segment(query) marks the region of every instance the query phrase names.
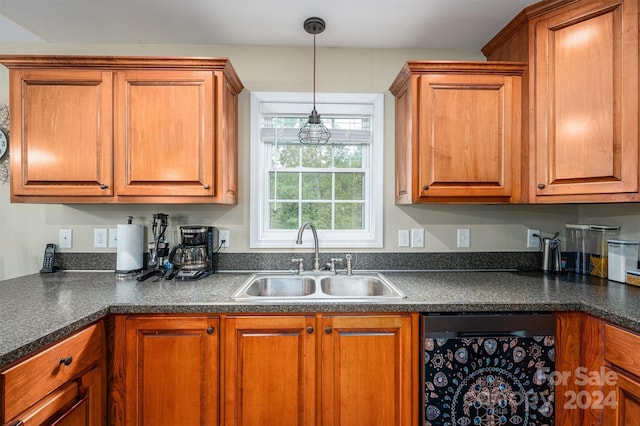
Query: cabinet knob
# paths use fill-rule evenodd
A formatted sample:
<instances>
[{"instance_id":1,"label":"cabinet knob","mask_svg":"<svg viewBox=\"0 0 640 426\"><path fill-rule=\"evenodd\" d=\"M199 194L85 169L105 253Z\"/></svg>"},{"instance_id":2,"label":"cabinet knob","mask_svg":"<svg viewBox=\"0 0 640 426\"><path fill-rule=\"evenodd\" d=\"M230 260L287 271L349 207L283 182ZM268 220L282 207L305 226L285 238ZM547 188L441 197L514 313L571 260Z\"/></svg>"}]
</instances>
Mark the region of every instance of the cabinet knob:
<instances>
[{"instance_id":1,"label":"cabinet knob","mask_svg":"<svg viewBox=\"0 0 640 426\"><path fill-rule=\"evenodd\" d=\"M61 358L59 362L60 365L65 364L63 365L68 366L72 363L73 359L72 356L67 356L69 357Z\"/></svg>"},{"instance_id":2,"label":"cabinet knob","mask_svg":"<svg viewBox=\"0 0 640 426\"><path fill-rule=\"evenodd\" d=\"M210 335L214 333L215 329L213 326L211 326L207 328L206 332Z\"/></svg>"},{"instance_id":3,"label":"cabinet knob","mask_svg":"<svg viewBox=\"0 0 640 426\"><path fill-rule=\"evenodd\" d=\"M314 330L315 329L311 326L308 326L307 328L307 332L308 334L312 334Z\"/></svg>"},{"instance_id":4,"label":"cabinet knob","mask_svg":"<svg viewBox=\"0 0 640 426\"><path fill-rule=\"evenodd\" d=\"M100 184L100 189L104 189L103 190L108 188L108 186L104 184Z\"/></svg>"},{"instance_id":5,"label":"cabinet knob","mask_svg":"<svg viewBox=\"0 0 640 426\"><path fill-rule=\"evenodd\" d=\"M422 189L426 191L429 190L429 185L425 185L427 184L423 185Z\"/></svg>"},{"instance_id":6,"label":"cabinet knob","mask_svg":"<svg viewBox=\"0 0 640 426\"><path fill-rule=\"evenodd\" d=\"M325 333L327 334L331 334L332 332L332 328L329 326L325 328Z\"/></svg>"},{"instance_id":7,"label":"cabinet knob","mask_svg":"<svg viewBox=\"0 0 640 426\"><path fill-rule=\"evenodd\" d=\"M543 183L540 183L536 186L540 189L543 189L547 186Z\"/></svg>"},{"instance_id":8,"label":"cabinet knob","mask_svg":"<svg viewBox=\"0 0 640 426\"><path fill-rule=\"evenodd\" d=\"M203 187L206 191L207 190L210 188L209 184L204 184Z\"/></svg>"}]
</instances>

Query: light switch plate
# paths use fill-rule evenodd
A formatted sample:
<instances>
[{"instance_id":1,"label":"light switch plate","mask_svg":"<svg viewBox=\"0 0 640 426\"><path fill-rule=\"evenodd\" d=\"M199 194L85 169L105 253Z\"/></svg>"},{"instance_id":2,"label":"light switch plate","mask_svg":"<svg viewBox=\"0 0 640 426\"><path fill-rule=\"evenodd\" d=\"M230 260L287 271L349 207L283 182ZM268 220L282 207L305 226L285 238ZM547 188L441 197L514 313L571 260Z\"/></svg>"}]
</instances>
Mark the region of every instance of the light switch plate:
<instances>
[{"instance_id":1,"label":"light switch plate","mask_svg":"<svg viewBox=\"0 0 640 426\"><path fill-rule=\"evenodd\" d=\"M60 229L59 232L59 242L58 247L61 248L72 248L72 229Z\"/></svg>"},{"instance_id":2,"label":"light switch plate","mask_svg":"<svg viewBox=\"0 0 640 426\"><path fill-rule=\"evenodd\" d=\"M540 234L540 230L536 229L528 229L527 232L527 248L540 248L540 240L539 236Z\"/></svg>"},{"instance_id":3,"label":"light switch plate","mask_svg":"<svg viewBox=\"0 0 640 426\"><path fill-rule=\"evenodd\" d=\"M424 237L425 233L423 228L420 228L416 229L412 229L411 232L411 246L414 248L424 248L425 246Z\"/></svg>"},{"instance_id":4,"label":"light switch plate","mask_svg":"<svg viewBox=\"0 0 640 426\"><path fill-rule=\"evenodd\" d=\"M108 244L108 236L107 229L103 228L98 228L94 229L94 248L107 248Z\"/></svg>"},{"instance_id":5,"label":"light switch plate","mask_svg":"<svg viewBox=\"0 0 640 426\"><path fill-rule=\"evenodd\" d=\"M399 230L398 233L398 243L399 247L409 247L410 245L409 234L409 230L404 229L406 230Z\"/></svg>"},{"instance_id":6,"label":"light switch plate","mask_svg":"<svg viewBox=\"0 0 640 426\"><path fill-rule=\"evenodd\" d=\"M230 235L229 230L219 230L218 234L219 236L219 247L222 248L228 248L230 243Z\"/></svg>"},{"instance_id":7,"label":"light switch plate","mask_svg":"<svg viewBox=\"0 0 640 426\"><path fill-rule=\"evenodd\" d=\"M111 248L117 248L117 228L110 228L108 231L108 247Z\"/></svg>"},{"instance_id":8,"label":"light switch plate","mask_svg":"<svg viewBox=\"0 0 640 426\"><path fill-rule=\"evenodd\" d=\"M457 229L457 247L460 248L466 248L470 247L470 230L467 228L461 228Z\"/></svg>"}]
</instances>

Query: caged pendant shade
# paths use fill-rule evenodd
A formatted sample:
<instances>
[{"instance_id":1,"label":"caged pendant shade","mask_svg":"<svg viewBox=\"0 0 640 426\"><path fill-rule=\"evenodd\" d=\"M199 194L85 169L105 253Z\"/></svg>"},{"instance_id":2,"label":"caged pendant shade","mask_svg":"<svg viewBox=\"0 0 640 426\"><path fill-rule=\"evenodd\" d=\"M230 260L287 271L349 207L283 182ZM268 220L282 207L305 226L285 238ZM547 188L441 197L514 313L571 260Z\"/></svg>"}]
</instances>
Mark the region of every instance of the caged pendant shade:
<instances>
[{"instance_id":1,"label":"caged pendant shade","mask_svg":"<svg viewBox=\"0 0 640 426\"><path fill-rule=\"evenodd\" d=\"M306 124L299 129L298 137L301 144L318 145L325 144L329 141L331 134L321 121L320 116L316 110L316 91L315 86L316 64L316 42L315 38L316 34L322 33L325 28L325 23L323 19L314 17L305 20L303 27L305 31L313 35L314 39L313 50L313 108Z\"/></svg>"}]
</instances>

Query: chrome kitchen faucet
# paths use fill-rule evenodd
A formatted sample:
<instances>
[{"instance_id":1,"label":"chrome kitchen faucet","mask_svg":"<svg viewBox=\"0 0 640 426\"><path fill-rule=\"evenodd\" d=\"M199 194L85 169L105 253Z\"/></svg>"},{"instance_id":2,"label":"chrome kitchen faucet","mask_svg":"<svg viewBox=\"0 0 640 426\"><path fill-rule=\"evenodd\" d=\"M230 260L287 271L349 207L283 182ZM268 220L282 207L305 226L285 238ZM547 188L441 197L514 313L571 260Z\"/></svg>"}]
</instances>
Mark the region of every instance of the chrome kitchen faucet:
<instances>
[{"instance_id":1,"label":"chrome kitchen faucet","mask_svg":"<svg viewBox=\"0 0 640 426\"><path fill-rule=\"evenodd\" d=\"M317 233L316 229L312 222L309 221L302 224L299 229L297 237L296 244L302 244L302 236L304 231L306 227L310 227L312 231L314 242L314 262L313 271L316 272L320 271L319 252L319 245Z\"/></svg>"}]
</instances>

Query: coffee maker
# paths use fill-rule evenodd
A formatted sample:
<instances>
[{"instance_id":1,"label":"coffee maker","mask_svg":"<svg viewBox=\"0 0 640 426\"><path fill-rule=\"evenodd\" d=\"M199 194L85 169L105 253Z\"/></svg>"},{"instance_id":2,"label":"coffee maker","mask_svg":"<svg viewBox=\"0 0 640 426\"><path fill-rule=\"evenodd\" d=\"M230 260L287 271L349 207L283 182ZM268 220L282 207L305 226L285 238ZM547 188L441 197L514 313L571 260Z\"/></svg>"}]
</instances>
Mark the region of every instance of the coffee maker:
<instances>
[{"instance_id":1,"label":"coffee maker","mask_svg":"<svg viewBox=\"0 0 640 426\"><path fill-rule=\"evenodd\" d=\"M180 243L173 248L169 256L169 260L176 270L175 277L176 280L196 280L207 276L214 272L214 255L218 249L218 229L212 226L199 226L189 225L187 226L180 226Z\"/></svg>"}]
</instances>

